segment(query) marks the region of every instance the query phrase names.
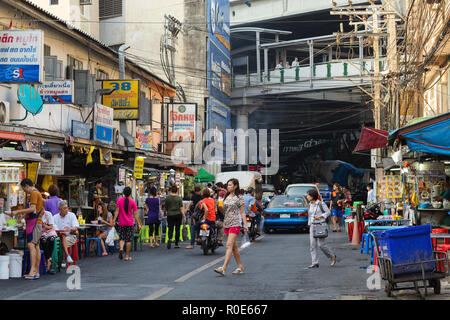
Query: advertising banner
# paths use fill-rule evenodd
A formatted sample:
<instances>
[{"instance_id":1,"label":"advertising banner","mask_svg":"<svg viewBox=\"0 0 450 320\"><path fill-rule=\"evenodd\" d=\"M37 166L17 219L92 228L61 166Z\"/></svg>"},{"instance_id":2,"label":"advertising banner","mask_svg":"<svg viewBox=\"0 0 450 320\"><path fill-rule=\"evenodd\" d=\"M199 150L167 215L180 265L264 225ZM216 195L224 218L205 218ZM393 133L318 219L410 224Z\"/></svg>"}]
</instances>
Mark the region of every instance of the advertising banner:
<instances>
[{"instance_id":1,"label":"advertising banner","mask_svg":"<svg viewBox=\"0 0 450 320\"><path fill-rule=\"evenodd\" d=\"M136 135L136 143L135 148L144 150L148 150L152 151L153 150L152 141L152 136L151 127L149 126L142 126L137 128Z\"/></svg>"},{"instance_id":2,"label":"advertising banner","mask_svg":"<svg viewBox=\"0 0 450 320\"><path fill-rule=\"evenodd\" d=\"M134 173L134 177L137 179L142 179L143 175L144 161L145 159L142 157L137 157L135 158Z\"/></svg>"},{"instance_id":3,"label":"advertising banner","mask_svg":"<svg viewBox=\"0 0 450 320\"><path fill-rule=\"evenodd\" d=\"M106 106L100 104L96 104L94 112L94 140L109 144L113 144L113 109Z\"/></svg>"},{"instance_id":4,"label":"advertising banner","mask_svg":"<svg viewBox=\"0 0 450 320\"><path fill-rule=\"evenodd\" d=\"M43 98L44 103L49 104L73 103L73 81L69 80L65 80L63 81L54 81L46 82L42 85L38 85L37 88L39 93Z\"/></svg>"},{"instance_id":5,"label":"advertising banner","mask_svg":"<svg viewBox=\"0 0 450 320\"><path fill-rule=\"evenodd\" d=\"M195 139L195 124L197 113L197 103L167 103L168 117L168 142L188 141L189 138L192 143Z\"/></svg>"},{"instance_id":6,"label":"advertising banner","mask_svg":"<svg viewBox=\"0 0 450 320\"><path fill-rule=\"evenodd\" d=\"M102 95L102 104L114 109L114 120L139 120L139 80L102 80L102 89L116 89L111 95Z\"/></svg>"},{"instance_id":7,"label":"advertising banner","mask_svg":"<svg viewBox=\"0 0 450 320\"><path fill-rule=\"evenodd\" d=\"M42 83L43 77L43 30L0 30L0 82Z\"/></svg>"}]
</instances>

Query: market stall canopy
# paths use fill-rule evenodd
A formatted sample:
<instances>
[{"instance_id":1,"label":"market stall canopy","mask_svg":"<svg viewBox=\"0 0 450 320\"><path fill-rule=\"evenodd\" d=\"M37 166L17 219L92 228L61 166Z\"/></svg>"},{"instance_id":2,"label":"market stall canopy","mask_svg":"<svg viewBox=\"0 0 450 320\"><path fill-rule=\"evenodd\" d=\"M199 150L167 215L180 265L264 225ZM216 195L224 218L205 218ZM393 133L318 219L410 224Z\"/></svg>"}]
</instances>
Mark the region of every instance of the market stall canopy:
<instances>
[{"instance_id":1,"label":"market stall canopy","mask_svg":"<svg viewBox=\"0 0 450 320\"><path fill-rule=\"evenodd\" d=\"M214 181L215 177L215 176L209 173L209 172L202 168L201 167L198 171L198 175L195 176L194 179L195 182L210 182Z\"/></svg>"},{"instance_id":2,"label":"market stall canopy","mask_svg":"<svg viewBox=\"0 0 450 320\"><path fill-rule=\"evenodd\" d=\"M389 133L388 131L367 127L362 127L361 133L359 141L356 147L353 152L369 150L373 149L378 148L386 147Z\"/></svg>"},{"instance_id":3,"label":"market stall canopy","mask_svg":"<svg viewBox=\"0 0 450 320\"><path fill-rule=\"evenodd\" d=\"M187 167L186 167L184 171L185 174L190 175L194 175L194 176L199 174L198 171L197 171L191 168Z\"/></svg>"},{"instance_id":4,"label":"market stall canopy","mask_svg":"<svg viewBox=\"0 0 450 320\"><path fill-rule=\"evenodd\" d=\"M449 156L450 156L450 112L442 114L416 123L414 123L394 131L389 134L389 145L393 145L397 139L402 140L406 142L410 150L419 152Z\"/></svg>"},{"instance_id":5,"label":"market stall canopy","mask_svg":"<svg viewBox=\"0 0 450 320\"><path fill-rule=\"evenodd\" d=\"M25 152L16 150L0 149L0 159L3 161L28 161L43 162L47 162L49 161L41 157L39 153Z\"/></svg>"}]
</instances>

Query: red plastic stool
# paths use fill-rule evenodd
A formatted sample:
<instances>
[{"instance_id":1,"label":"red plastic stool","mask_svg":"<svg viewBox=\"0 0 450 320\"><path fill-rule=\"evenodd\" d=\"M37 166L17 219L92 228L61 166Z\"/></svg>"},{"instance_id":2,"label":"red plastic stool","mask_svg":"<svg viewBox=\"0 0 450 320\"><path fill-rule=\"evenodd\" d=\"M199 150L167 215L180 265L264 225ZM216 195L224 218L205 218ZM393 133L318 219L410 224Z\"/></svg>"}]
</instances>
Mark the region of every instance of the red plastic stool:
<instances>
[{"instance_id":1,"label":"red plastic stool","mask_svg":"<svg viewBox=\"0 0 450 320\"><path fill-rule=\"evenodd\" d=\"M443 252L445 252L450 251L450 245L448 244L441 244L436 246L436 251ZM443 265L443 262L439 262L437 267L438 271L444 271L445 269ZM450 268L450 263L449 266Z\"/></svg>"},{"instance_id":2,"label":"red plastic stool","mask_svg":"<svg viewBox=\"0 0 450 320\"><path fill-rule=\"evenodd\" d=\"M68 248L68 251L70 255L71 256L73 261L73 265L76 265L76 261L79 260L78 253L78 239L77 242L72 246ZM68 265L70 265L69 263Z\"/></svg>"},{"instance_id":3,"label":"red plastic stool","mask_svg":"<svg viewBox=\"0 0 450 320\"><path fill-rule=\"evenodd\" d=\"M435 228L437 229L432 229L432 233L435 234L447 234L448 232L448 230L444 228ZM439 239L433 238L432 239L433 248L436 248L438 244L437 241ZM450 239L444 239L444 244L450 244Z\"/></svg>"}]
</instances>

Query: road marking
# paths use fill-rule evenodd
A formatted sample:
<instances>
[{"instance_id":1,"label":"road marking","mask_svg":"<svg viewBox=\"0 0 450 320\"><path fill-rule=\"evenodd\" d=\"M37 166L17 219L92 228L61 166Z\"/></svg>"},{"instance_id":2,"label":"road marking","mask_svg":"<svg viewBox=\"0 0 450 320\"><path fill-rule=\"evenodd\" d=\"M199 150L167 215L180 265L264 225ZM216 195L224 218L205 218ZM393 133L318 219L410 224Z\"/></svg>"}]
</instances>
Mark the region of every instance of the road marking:
<instances>
[{"instance_id":1,"label":"road marking","mask_svg":"<svg viewBox=\"0 0 450 320\"><path fill-rule=\"evenodd\" d=\"M159 290L151 295L143 299L144 300L155 300L167 294L175 288L169 287L167 287Z\"/></svg>"},{"instance_id":2,"label":"road marking","mask_svg":"<svg viewBox=\"0 0 450 320\"><path fill-rule=\"evenodd\" d=\"M195 270L175 280L174 282L183 282L187 280L201 272L211 267L224 260L225 258L225 256L223 256ZM264 234L257 239L256 238L255 242L260 240L260 239L264 238ZM246 248L238 250L241 251L245 249ZM254 242L250 244L254 244Z\"/></svg>"}]
</instances>

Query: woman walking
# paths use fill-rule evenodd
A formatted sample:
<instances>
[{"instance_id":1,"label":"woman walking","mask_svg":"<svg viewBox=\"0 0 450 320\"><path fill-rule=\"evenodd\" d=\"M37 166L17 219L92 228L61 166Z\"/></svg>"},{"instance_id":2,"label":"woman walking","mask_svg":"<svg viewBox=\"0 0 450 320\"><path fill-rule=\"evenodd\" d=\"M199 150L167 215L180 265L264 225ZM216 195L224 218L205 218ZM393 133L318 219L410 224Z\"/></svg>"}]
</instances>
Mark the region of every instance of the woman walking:
<instances>
[{"instance_id":1,"label":"woman walking","mask_svg":"<svg viewBox=\"0 0 450 320\"><path fill-rule=\"evenodd\" d=\"M310 249L312 260L312 264L305 269L312 268L319 268L319 261L317 253L319 247L322 251L331 261L331 266L334 266L336 262L336 256L328 247L325 242L325 238L314 238L314 229L320 226L326 224L326 219L330 214L330 210L323 202L318 200L318 192L314 189L312 189L307 192L307 198L310 202L310 206L308 210L308 224L310 227Z\"/></svg>"},{"instance_id":2,"label":"woman walking","mask_svg":"<svg viewBox=\"0 0 450 320\"><path fill-rule=\"evenodd\" d=\"M216 269L214 271L224 276L232 255L233 255L236 261L238 268L233 271L232 274L240 274L244 273L244 267L241 260L238 246L237 245L237 238L240 232L242 224L244 224L244 231L248 232L246 217L244 207L244 200L240 193L239 181L236 179L230 179L227 183L227 193L225 197L221 208L224 212L224 233L228 236L226 246L226 251L225 260L223 266Z\"/></svg>"},{"instance_id":3,"label":"woman walking","mask_svg":"<svg viewBox=\"0 0 450 320\"><path fill-rule=\"evenodd\" d=\"M137 206L135 201L129 198L131 194L131 187L125 187L123 193L125 195L117 200L117 206L113 221L114 225L118 216L118 222L119 244L120 249L119 252L119 259L123 259L123 250L125 242L126 244L126 252L125 261L132 260L130 256L131 244L134 228L134 222L133 217L137 221L139 230L140 230L142 226L141 222L137 213Z\"/></svg>"},{"instance_id":4,"label":"woman walking","mask_svg":"<svg viewBox=\"0 0 450 320\"><path fill-rule=\"evenodd\" d=\"M156 188L150 188L150 197L147 198L144 205L144 209L147 213L147 218L146 223L149 227L149 231L150 247L154 249L154 246L159 247L159 230L160 222L159 218L160 206L160 200L157 196ZM153 244L153 232L155 235L155 244Z\"/></svg>"}]
</instances>

